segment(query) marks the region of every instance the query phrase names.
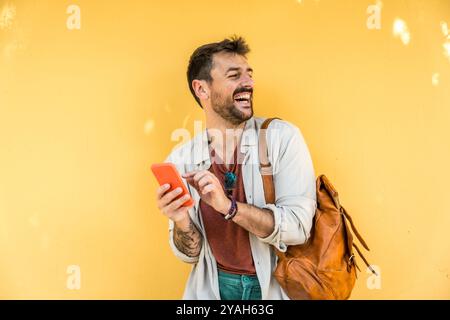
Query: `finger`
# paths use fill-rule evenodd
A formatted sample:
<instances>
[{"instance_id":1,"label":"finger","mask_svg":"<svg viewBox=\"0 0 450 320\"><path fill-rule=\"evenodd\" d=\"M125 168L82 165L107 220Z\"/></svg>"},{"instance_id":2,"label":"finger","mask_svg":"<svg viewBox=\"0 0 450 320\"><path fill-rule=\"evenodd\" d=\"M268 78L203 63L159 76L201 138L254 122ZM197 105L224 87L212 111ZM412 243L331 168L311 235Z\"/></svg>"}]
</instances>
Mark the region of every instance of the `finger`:
<instances>
[{"instance_id":1,"label":"finger","mask_svg":"<svg viewBox=\"0 0 450 320\"><path fill-rule=\"evenodd\" d=\"M193 177L196 173L200 172L198 170L197 171L193 171L184 173L182 175L183 178L188 178Z\"/></svg>"},{"instance_id":2,"label":"finger","mask_svg":"<svg viewBox=\"0 0 450 320\"><path fill-rule=\"evenodd\" d=\"M170 187L170 184L164 184L158 188L156 193L157 195L157 199L159 200L165 193Z\"/></svg>"},{"instance_id":3,"label":"finger","mask_svg":"<svg viewBox=\"0 0 450 320\"><path fill-rule=\"evenodd\" d=\"M212 173L211 172L211 177L213 181L220 185L221 185L221 183L219 179L218 178L217 176Z\"/></svg>"},{"instance_id":4,"label":"finger","mask_svg":"<svg viewBox=\"0 0 450 320\"><path fill-rule=\"evenodd\" d=\"M216 190L216 188L214 184L209 184L205 186L202 190L202 194L204 195Z\"/></svg>"},{"instance_id":5,"label":"finger","mask_svg":"<svg viewBox=\"0 0 450 320\"><path fill-rule=\"evenodd\" d=\"M198 182L198 185L200 189L209 183L213 183L213 180L211 176L209 175L205 175L207 176L203 176Z\"/></svg>"},{"instance_id":6,"label":"finger","mask_svg":"<svg viewBox=\"0 0 450 320\"><path fill-rule=\"evenodd\" d=\"M183 175L188 183L194 186L195 186L196 182L194 178L198 175L200 174L201 175L209 171L205 170L197 170L199 171L194 171L184 174Z\"/></svg>"},{"instance_id":7,"label":"finger","mask_svg":"<svg viewBox=\"0 0 450 320\"><path fill-rule=\"evenodd\" d=\"M168 205L166 206L164 210L167 212L172 212L180 208L184 203L190 199L190 195L188 194L186 194L184 195L178 199L173 201Z\"/></svg>"},{"instance_id":8,"label":"finger","mask_svg":"<svg viewBox=\"0 0 450 320\"><path fill-rule=\"evenodd\" d=\"M182 188L179 187L167 193L161 198L159 202L160 208L164 208L165 207L170 203L182 192Z\"/></svg>"},{"instance_id":9,"label":"finger","mask_svg":"<svg viewBox=\"0 0 450 320\"><path fill-rule=\"evenodd\" d=\"M201 171L194 175L193 180L194 178L194 183L198 184L199 180L206 175L212 174L208 171L206 170L202 170L204 171Z\"/></svg>"},{"instance_id":10,"label":"finger","mask_svg":"<svg viewBox=\"0 0 450 320\"><path fill-rule=\"evenodd\" d=\"M192 186L199 192L198 182L199 181L195 179L199 177L201 178L204 175L208 173L208 171L204 170L200 171L198 171L195 175L188 178L186 180L188 183L189 184Z\"/></svg>"}]
</instances>

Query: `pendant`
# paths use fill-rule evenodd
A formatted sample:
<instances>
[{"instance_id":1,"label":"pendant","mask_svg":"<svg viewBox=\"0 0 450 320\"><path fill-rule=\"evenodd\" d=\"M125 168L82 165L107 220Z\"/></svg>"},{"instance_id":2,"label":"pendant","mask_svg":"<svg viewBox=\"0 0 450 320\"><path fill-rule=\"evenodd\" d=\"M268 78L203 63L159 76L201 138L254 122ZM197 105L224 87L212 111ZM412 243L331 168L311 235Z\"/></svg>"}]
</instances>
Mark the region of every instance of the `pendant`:
<instances>
[{"instance_id":1,"label":"pendant","mask_svg":"<svg viewBox=\"0 0 450 320\"><path fill-rule=\"evenodd\" d=\"M225 175L225 189L227 190L231 190L235 188L236 184L236 175L232 172L226 172Z\"/></svg>"}]
</instances>

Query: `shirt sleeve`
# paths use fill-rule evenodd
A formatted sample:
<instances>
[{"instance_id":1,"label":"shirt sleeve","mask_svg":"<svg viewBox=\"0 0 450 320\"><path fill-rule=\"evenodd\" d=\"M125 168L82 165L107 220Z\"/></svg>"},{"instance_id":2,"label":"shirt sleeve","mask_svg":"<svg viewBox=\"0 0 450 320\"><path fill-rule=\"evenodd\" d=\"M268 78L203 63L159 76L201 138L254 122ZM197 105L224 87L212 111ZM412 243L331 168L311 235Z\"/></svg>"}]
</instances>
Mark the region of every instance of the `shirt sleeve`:
<instances>
[{"instance_id":1,"label":"shirt sleeve","mask_svg":"<svg viewBox=\"0 0 450 320\"><path fill-rule=\"evenodd\" d=\"M293 125L289 124L289 129L284 133L280 134L281 139L277 139L274 143L268 143L269 151L269 155L275 153L270 148L279 148L278 153L278 158L273 163L273 178L276 198L274 204L267 204L262 207L272 211L274 216L274 230L270 235L264 238L258 238L264 242L273 245L279 250L283 252L287 251L287 246L301 244L305 243L309 238L315 212L317 207L316 194L315 174L309 150L299 129ZM270 129L268 131L268 141L275 138Z\"/></svg>"}]
</instances>

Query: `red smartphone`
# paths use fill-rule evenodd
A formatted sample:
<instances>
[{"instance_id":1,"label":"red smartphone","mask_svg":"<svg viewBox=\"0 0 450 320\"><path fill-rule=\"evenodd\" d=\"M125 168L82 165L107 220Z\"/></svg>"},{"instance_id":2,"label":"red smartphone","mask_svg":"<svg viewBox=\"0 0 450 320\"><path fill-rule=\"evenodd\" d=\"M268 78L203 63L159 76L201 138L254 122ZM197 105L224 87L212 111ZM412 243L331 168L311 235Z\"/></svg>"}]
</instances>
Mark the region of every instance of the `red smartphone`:
<instances>
[{"instance_id":1,"label":"red smartphone","mask_svg":"<svg viewBox=\"0 0 450 320\"><path fill-rule=\"evenodd\" d=\"M183 182L181 177L178 171L173 163L159 163L151 165L151 169L154 175L161 186L168 183L171 186L167 192L171 191L179 187L183 188L182 189L182 193L175 199L177 199L181 197L186 194L190 194L187 188ZM190 206L194 204L192 197L191 197L181 206Z\"/></svg>"}]
</instances>

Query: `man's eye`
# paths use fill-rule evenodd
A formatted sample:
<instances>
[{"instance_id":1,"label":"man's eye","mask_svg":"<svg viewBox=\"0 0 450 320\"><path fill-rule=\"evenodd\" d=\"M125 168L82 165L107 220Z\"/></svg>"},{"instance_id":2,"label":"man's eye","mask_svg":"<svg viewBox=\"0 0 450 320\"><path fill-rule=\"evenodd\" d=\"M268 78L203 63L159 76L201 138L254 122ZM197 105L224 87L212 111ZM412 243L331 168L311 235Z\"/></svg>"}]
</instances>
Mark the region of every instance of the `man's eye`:
<instances>
[{"instance_id":1,"label":"man's eye","mask_svg":"<svg viewBox=\"0 0 450 320\"><path fill-rule=\"evenodd\" d=\"M234 78L238 77L238 74L233 74L229 75L229 78Z\"/></svg>"}]
</instances>

